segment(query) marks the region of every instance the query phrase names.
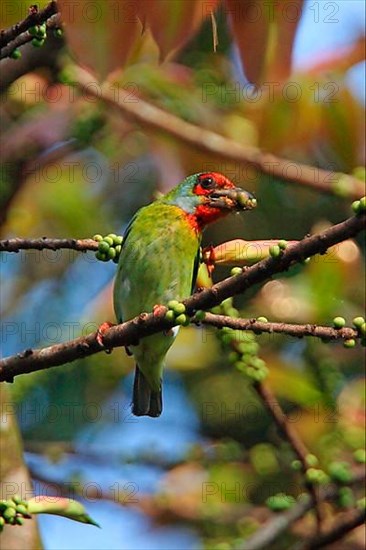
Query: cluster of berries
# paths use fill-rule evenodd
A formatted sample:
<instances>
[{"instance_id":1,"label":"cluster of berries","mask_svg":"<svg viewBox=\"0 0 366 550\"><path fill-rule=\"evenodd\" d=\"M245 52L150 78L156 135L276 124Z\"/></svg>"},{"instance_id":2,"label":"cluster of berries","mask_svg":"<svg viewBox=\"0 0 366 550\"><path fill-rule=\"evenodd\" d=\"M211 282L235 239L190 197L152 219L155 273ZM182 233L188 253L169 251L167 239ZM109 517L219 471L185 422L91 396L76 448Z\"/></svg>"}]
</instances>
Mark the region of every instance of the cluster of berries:
<instances>
[{"instance_id":1,"label":"cluster of berries","mask_svg":"<svg viewBox=\"0 0 366 550\"><path fill-rule=\"evenodd\" d=\"M360 316L354 318L352 322L355 328L356 328L361 339L361 344L364 345L366 344L366 323L364 318ZM335 329L340 329L344 328L346 324L346 320L340 316L338 316L333 319L333 325ZM344 340L343 344L345 348L352 348L356 346L356 341L354 338L350 338Z\"/></svg>"},{"instance_id":2,"label":"cluster of berries","mask_svg":"<svg viewBox=\"0 0 366 550\"><path fill-rule=\"evenodd\" d=\"M7 500L0 500L0 533L3 529L5 524L16 525L23 525L25 518L30 518L31 516L28 512L28 504L26 500L21 499L18 495L14 495L13 497Z\"/></svg>"},{"instance_id":3,"label":"cluster of berries","mask_svg":"<svg viewBox=\"0 0 366 550\"><path fill-rule=\"evenodd\" d=\"M96 253L96 259L106 262L112 259L114 263L118 263L123 237L112 233L103 238L102 235L97 234L93 236L93 240L98 241L98 250Z\"/></svg>"},{"instance_id":4,"label":"cluster of berries","mask_svg":"<svg viewBox=\"0 0 366 550\"><path fill-rule=\"evenodd\" d=\"M353 490L347 485L352 481L353 477L351 466L348 462L342 461L334 461L329 464L326 472L319 467L317 457L310 453L306 458L307 468L305 474L307 481L313 485L323 485L332 482L340 486L338 490L336 503L339 508L348 508L356 506L360 509L365 509L366 501L364 497L360 499L356 500ZM283 493L279 493L270 497L266 500L266 504L273 512L282 512L292 507L296 500L293 496ZM353 455L356 462L365 463L366 459L366 453L365 449L358 449ZM300 460L294 460L291 467L295 470L301 470L303 466ZM303 498L304 494L300 494L298 500Z\"/></svg>"},{"instance_id":5,"label":"cluster of berries","mask_svg":"<svg viewBox=\"0 0 366 550\"><path fill-rule=\"evenodd\" d=\"M47 36L47 27L45 21L41 24L30 27L28 31L29 35L33 37L31 43L33 46L38 48L43 46ZM22 54L19 48L16 48L11 52L10 57L13 59L21 59ZM54 36L60 38L63 34L62 28L57 28L53 30Z\"/></svg>"},{"instance_id":6,"label":"cluster of berries","mask_svg":"<svg viewBox=\"0 0 366 550\"><path fill-rule=\"evenodd\" d=\"M252 332L232 329L228 327L224 327L217 333L223 347L230 350L228 359L239 371L243 372L253 380L259 382L265 379L269 371L264 360L258 357L259 345L256 341L256 337ZM228 316L235 318L239 318L239 313L237 309L233 307L233 298L228 298L215 308L211 312ZM263 322L267 322L266 318L262 317L257 319Z\"/></svg>"},{"instance_id":7,"label":"cluster of berries","mask_svg":"<svg viewBox=\"0 0 366 550\"><path fill-rule=\"evenodd\" d=\"M353 212L357 215L364 213L366 210L366 195L359 200L354 201L352 204L352 208Z\"/></svg>"}]
</instances>

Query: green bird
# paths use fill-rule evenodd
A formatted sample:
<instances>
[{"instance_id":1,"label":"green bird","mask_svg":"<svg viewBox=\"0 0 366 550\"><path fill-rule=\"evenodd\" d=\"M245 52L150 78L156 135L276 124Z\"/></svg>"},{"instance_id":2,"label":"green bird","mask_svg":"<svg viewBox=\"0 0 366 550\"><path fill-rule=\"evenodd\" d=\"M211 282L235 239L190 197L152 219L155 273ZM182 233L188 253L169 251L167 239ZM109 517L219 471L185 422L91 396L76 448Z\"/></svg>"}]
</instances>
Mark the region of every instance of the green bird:
<instances>
[{"instance_id":1,"label":"green bird","mask_svg":"<svg viewBox=\"0 0 366 550\"><path fill-rule=\"evenodd\" d=\"M211 172L191 175L168 193L149 205L140 209L132 219L127 228L123 240L114 288L114 307L116 316L119 323L129 320L142 312L151 311L156 305L167 305L170 300L181 300L188 297L194 290L199 263L201 236L206 225L234 211L246 210L255 207L256 201L250 193L234 186L232 182L222 174ZM136 361L132 409L133 415L159 417L162 411L162 376L164 359L176 336L178 328L167 332L151 335L144 338L130 350Z\"/></svg>"}]
</instances>

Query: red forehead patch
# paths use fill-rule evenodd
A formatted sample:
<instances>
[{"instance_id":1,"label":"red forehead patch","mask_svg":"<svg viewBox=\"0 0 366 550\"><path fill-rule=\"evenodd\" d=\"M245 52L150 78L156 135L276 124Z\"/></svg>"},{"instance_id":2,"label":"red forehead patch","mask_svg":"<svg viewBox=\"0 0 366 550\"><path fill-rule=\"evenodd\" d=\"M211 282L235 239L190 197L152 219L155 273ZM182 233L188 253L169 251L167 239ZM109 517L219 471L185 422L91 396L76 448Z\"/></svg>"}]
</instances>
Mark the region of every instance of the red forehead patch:
<instances>
[{"instance_id":1,"label":"red forehead patch","mask_svg":"<svg viewBox=\"0 0 366 550\"><path fill-rule=\"evenodd\" d=\"M198 181L200 184L204 184L207 180L212 179L213 181L213 187L217 187L232 188L236 186L227 178L227 177L220 173L214 172L206 172L208 173L203 173L198 176Z\"/></svg>"}]
</instances>

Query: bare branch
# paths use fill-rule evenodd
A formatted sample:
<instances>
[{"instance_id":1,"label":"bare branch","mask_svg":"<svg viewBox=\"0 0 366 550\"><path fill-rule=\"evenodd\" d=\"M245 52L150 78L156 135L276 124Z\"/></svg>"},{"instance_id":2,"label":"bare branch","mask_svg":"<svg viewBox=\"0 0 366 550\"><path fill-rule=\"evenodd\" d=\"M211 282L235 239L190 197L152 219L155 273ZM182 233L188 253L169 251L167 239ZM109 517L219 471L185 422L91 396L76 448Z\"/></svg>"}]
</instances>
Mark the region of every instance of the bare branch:
<instances>
[{"instance_id":1,"label":"bare branch","mask_svg":"<svg viewBox=\"0 0 366 550\"><path fill-rule=\"evenodd\" d=\"M244 270L242 274L227 278L212 287L196 293L184 301L188 315L193 315L196 310L206 310L219 304L227 298L243 292L255 284L262 283L273 275L287 270L294 262L298 262L317 253L324 254L329 247L358 234L365 226L366 215L362 214L350 218L326 230L322 233L304 239L285 250L279 258L268 258ZM97 333L92 333L86 336L64 343L37 350L28 350L15 356L8 357L0 361L0 381L12 381L14 376L64 364L95 353L118 346L134 345L143 337L169 328L173 325L165 320L166 309L162 308L158 314L144 313L132 320L109 329L103 338L105 348L101 348L96 339Z\"/></svg>"},{"instance_id":2,"label":"bare branch","mask_svg":"<svg viewBox=\"0 0 366 550\"><path fill-rule=\"evenodd\" d=\"M314 550L323 547L340 540L352 530L359 526L364 524L366 517L366 509L360 510L353 510L346 514L342 519L337 519L335 526L328 530L306 540L301 544L296 547L296 550Z\"/></svg>"},{"instance_id":3,"label":"bare branch","mask_svg":"<svg viewBox=\"0 0 366 550\"><path fill-rule=\"evenodd\" d=\"M98 251L98 243L92 239L56 239L43 237L36 239L27 239L19 238L0 240L0 252L13 252L17 253L21 250L37 249L36 250L48 249L52 250L65 249L71 249L84 252L89 251Z\"/></svg>"},{"instance_id":4,"label":"bare branch","mask_svg":"<svg viewBox=\"0 0 366 550\"><path fill-rule=\"evenodd\" d=\"M336 329L329 326L323 326L312 324L299 324L272 322L266 322L258 321L254 318L250 319L238 318L234 318L223 315L217 315L210 313L206 313L205 317L202 323L220 328L227 327L237 330L250 330L257 334L264 333L271 333L284 334L300 338L307 336L316 337L327 340L341 340L356 339L359 335L356 329L349 327L345 327L341 329Z\"/></svg>"},{"instance_id":5,"label":"bare branch","mask_svg":"<svg viewBox=\"0 0 366 550\"><path fill-rule=\"evenodd\" d=\"M146 128L162 131L197 150L213 155L215 159L225 159L249 165L263 173L296 185L302 185L323 193L337 194L335 190L337 182L340 178L345 179L348 188L347 195L350 199L357 199L364 195L364 183L353 176L330 171L284 159L262 151L255 147L247 147L214 132L184 121L136 96L136 101L131 101L131 94L121 87L113 88L110 84L100 87L89 86L93 79L92 75L78 66L76 84L85 94L96 97L112 107L117 109L125 116Z\"/></svg>"},{"instance_id":6,"label":"bare branch","mask_svg":"<svg viewBox=\"0 0 366 550\"><path fill-rule=\"evenodd\" d=\"M242 550L263 550L270 547L290 526L306 514L313 506L313 500L310 498L305 498L300 500L289 510L281 514L277 514L265 523L261 525L259 529L249 538L245 540ZM321 502L334 500L338 496L339 487L333 484L331 484L324 489L319 491L319 499ZM355 485L364 484L365 480L365 473L363 470L360 474L356 473L354 478L349 483L350 486ZM295 546L296 550L306 550L302 547Z\"/></svg>"}]
</instances>

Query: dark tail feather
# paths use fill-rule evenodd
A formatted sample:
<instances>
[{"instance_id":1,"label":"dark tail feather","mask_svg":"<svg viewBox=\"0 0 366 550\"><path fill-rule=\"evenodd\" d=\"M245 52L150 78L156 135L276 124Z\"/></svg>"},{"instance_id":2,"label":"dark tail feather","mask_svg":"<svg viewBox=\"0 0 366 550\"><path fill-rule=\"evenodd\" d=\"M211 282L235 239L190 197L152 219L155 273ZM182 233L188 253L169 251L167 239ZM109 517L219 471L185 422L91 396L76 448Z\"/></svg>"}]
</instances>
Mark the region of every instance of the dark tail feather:
<instances>
[{"instance_id":1,"label":"dark tail feather","mask_svg":"<svg viewBox=\"0 0 366 550\"><path fill-rule=\"evenodd\" d=\"M136 365L134 382L133 393L132 413L137 416L144 416L157 417L161 415L162 409L162 391L161 389L157 392L152 391L147 381L139 367Z\"/></svg>"}]
</instances>

